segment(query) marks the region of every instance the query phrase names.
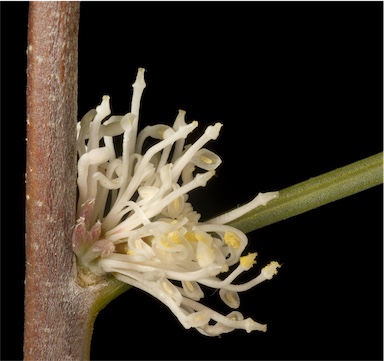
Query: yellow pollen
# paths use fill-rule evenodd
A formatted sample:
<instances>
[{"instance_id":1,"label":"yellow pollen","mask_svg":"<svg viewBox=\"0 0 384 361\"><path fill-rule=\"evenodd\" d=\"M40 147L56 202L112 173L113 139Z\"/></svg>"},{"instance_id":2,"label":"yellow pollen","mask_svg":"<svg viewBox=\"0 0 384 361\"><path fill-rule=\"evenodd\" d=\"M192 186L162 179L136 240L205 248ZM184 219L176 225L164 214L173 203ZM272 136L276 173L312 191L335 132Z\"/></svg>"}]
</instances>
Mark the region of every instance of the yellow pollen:
<instances>
[{"instance_id":1,"label":"yellow pollen","mask_svg":"<svg viewBox=\"0 0 384 361\"><path fill-rule=\"evenodd\" d=\"M223 273L228 272L229 268L227 264L225 264L221 266L221 271L219 272Z\"/></svg>"},{"instance_id":2,"label":"yellow pollen","mask_svg":"<svg viewBox=\"0 0 384 361\"><path fill-rule=\"evenodd\" d=\"M199 241L203 242L204 243L206 242L205 237L204 238L201 234L195 233L195 238Z\"/></svg>"},{"instance_id":3,"label":"yellow pollen","mask_svg":"<svg viewBox=\"0 0 384 361\"><path fill-rule=\"evenodd\" d=\"M196 233L194 232L187 231L184 236L189 242L197 242L196 235Z\"/></svg>"},{"instance_id":4,"label":"yellow pollen","mask_svg":"<svg viewBox=\"0 0 384 361\"><path fill-rule=\"evenodd\" d=\"M207 164L212 164L213 162L213 160L212 159L202 155L201 154L200 159L201 161Z\"/></svg>"},{"instance_id":5,"label":"yellow pollen","mask_svg":"<svg viewBox=\"0 0 384 361\"><path fill-rule=\"evenodd\" d=\"M180 234L177 232L172 232L168 234L168 238L171 239L169 240L175 244L179 244L183 243L181 241Z\"/></svg>"},{"instance_id":6,"label":"yellow pollen","mask_svg":"<svg viewBox=\"0 0 384 361\"><path fill-rule=\"evenodd\" d=\"M262 274L268 279L272 279L272 277L278 273L277 268L281 267L281 265L277 262L276 261L272 261L266 266L262 269Z\"/></svg>"},{"instance_id":7,"label":"yellow pollen","mask_svg":"<svg viewBox=\"0 0 384 361\"><path fill-rule=\"evenodd\" d=\"M236 249L239 248L240 244L240 241L238 237L232 232L228 232L230 231L226 232L225 231L224 238L225 243L232 247Z\"/></svg>"},{"instance_id":8,"label":"yellow pollen","mask_svg":"<svg viewBox=\"0 0 384 361\"><path fill-rule=\"evenodd\" d=\"M255 259L257 255L256 251L255 253L250 253L246 256L240 257L240 265L246 269L247 270L251 268L256 263Z\"/></svg>"},{"instance_id":9,"label":"yellow pollen","mask_svg":"<svg viewBox=\"0 0 384 361\"><path fill-rule=\"evenodd\" d=\"M208 239L209 235L205 236L204 234L196 233L195 231L195 238L196 238L198 242L199 241L205 244L209 244L210 239L209 238Z\"/></svg>"},{"instance_id":10,"label":"yellow pollen","mask_svg":"<svg viewBox=\"0 0 384 361\"><path fill-rule=\"evenodd\" d=\"M165 247L171 247L171 245L167 239L166 238L162 238L161 240L161 244Z\"/></svg>"},{"instance_id":11,"label":"yellow pollen","mask_svg":"<svg viewBox=\"0 0 384 361\"><path fill-rule=\"evenodd\" d=\"M128 255L134 256L135 254L133 250L128 250L127 252L127 256Z\"/></svg>"}]
</instances>

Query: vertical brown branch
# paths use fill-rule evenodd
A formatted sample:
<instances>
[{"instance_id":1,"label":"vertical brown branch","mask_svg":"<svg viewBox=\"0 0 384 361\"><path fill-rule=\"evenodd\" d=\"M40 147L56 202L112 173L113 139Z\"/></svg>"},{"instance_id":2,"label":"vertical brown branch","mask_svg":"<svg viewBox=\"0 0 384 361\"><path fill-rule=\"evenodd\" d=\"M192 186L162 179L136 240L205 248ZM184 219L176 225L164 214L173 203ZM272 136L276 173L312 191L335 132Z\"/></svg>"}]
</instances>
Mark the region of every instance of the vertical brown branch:
<instances>
[{"instance_id":1,"label":"vertical brown branch","mask_svg":"<svg viewBox=\"0 0 384 361\"><path fill-rule=\"evenodd\" d=\"M76 163L75 136L77 116L77 89L79 2L31 2L29 16L27 72L27 144L26 229L25 332L24 352L26 360L62 360L83 358L84 327L79 327L79 322L83 322L87 315L78 299L78 292L74 286L75 272L73 255L70 242L70 228L74 225L76 206Z\"/></svg>"},{"instance_id":2,"label":"vertical brown branch","mask_svg":"<svg viewBox=\"0 0 384 361\"><path fill-rule=\"evenodd\" d=\"M78 50L79 2L30 2L27 69L27 129L26 242L25 314L24 345L24 360L89 360L93 323L99 311L114 298L129 288L109 275L93 277L86 285L78 280L75 258L71 244L72 228L75 224L76 208L76 147Z\"/></svg>"}]
</instances>

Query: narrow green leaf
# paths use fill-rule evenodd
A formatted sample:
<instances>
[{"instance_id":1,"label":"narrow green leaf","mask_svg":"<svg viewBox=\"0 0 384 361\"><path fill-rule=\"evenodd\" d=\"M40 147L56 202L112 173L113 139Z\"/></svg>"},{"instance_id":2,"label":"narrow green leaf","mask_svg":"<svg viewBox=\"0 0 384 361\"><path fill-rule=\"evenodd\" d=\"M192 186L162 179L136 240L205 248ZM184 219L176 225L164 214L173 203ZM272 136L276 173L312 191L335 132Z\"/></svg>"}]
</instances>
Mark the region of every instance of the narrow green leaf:
<instances>
[{"instance_id":1,"label":"narrow green leaf","mask_svg":"<svg viewBox=\"0 0 384 361\"><path fill-rule=\"evenodd\" d=\"M377 154L359 161L305 181L284 189L279 192L279 198L270 201L266 207L259 207L228 224L241 230L246 233L274 223L300 214L332 202L365 190L383 183L383 152Z\"/></svg>"}]
</instances>

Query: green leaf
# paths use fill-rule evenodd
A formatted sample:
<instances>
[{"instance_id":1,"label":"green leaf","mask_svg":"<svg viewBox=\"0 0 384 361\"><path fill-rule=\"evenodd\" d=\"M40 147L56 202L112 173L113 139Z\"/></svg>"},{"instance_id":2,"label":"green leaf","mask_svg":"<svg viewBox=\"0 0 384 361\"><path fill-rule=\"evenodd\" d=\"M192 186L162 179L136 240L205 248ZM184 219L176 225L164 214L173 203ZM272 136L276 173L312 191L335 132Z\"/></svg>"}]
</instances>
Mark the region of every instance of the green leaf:
<instances>
[{"instance_id":1,"label":"green leaf","mask_svg":"<svg viewBox=\"0 0 384 361\"><path fill-rule=\"evenodd\" d=\"M258 207L239 218L228 224L235 227L246 233L261 228L274 223L300 214L337 200L341 199L365 190L383 183L383 152L377 154L359 161L305 181L284 189L279 192L279 198L272 200L264 207Z\"/></svg>"}]
</instances>

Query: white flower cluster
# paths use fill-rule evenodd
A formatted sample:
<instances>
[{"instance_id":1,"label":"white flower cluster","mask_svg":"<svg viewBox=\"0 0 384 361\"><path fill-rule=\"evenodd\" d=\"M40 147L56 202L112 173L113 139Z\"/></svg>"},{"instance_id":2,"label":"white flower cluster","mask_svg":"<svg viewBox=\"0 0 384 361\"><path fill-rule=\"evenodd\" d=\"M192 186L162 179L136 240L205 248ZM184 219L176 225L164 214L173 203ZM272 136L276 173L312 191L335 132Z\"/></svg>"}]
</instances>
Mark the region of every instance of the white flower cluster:
<instances>
[{"instance_id":1,"label":"white flower cluster","mask_svg":"<svg viewBox=\"0 0 384 361\"><path fill-rule=\"evenodd\" d=\"M204 147L207 142L217 138L222 124L218 123L207 127L203 135L192 144L185 145L187 136L199 125L196 121L186 124L185 112L180 110L172 127L162 124L146 127L138 133L138 121L141 96L145 86L144 71L141 67L134 82L131 112L123 116L110 116L109 97L104 95L101 105L86 114L78 125L78 188L79 192L78 219L73 235L73 249L77 256L79 266L96 274L111 273L119 280L145 291L161 301L174 313L185 328L195 328L204 335L215 336L237 329L266 331L266 326L244 317L239 311L233 311L225 316L200 303L204 295L200 285L218 289L221 300L232 309L238 309L240 302L238 293L247 290L276 274L279 263L272 262L261 270L257 277L244 284L233 284L236 278L255 264L256 252L241 256L248 242L244 232L225 224L260 205L266 205L268 201L278 196L277 192L261 193L251 202L228 213L205 222L199 222L200 216L188 202L188 192L198 187L204 187L222 161L217 155ZM116 139L121 139L121 156L116 155Z\"/></svg>"}]
</instances>

